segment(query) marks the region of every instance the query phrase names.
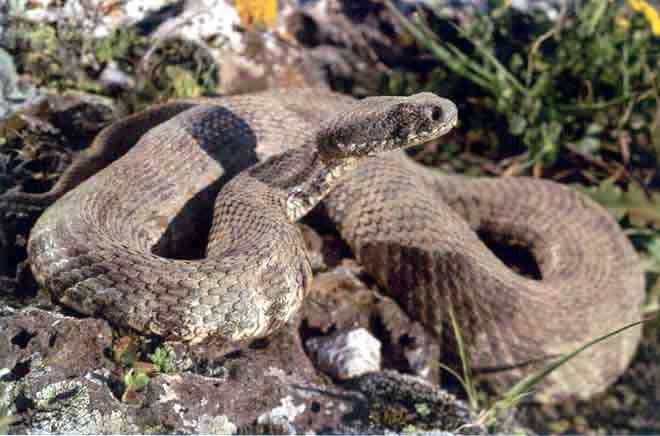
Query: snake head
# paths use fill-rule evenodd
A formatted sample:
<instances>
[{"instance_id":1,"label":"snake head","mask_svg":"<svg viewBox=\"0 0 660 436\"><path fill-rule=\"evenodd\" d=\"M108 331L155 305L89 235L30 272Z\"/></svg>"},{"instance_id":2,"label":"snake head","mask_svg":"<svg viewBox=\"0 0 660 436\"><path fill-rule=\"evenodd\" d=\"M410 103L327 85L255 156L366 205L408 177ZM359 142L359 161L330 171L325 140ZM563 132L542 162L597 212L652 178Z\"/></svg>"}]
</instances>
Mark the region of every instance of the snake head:
<instances>
[{"instance_id":1,"label":"snake head","mask_svg":"<svg viewBox=\"0 0 660 436\"><path fill-rule=\"evenodd\" d=\"M457 122L457 109L454 103L431 93L425 92L406 97L369 97L358 101L348 110L339 113L324 123L317 133L316 140L321 157L325 160L332 160L373 155L382 152L423 143L441 136L453 128Z\"/></svg>"}]
</instances>

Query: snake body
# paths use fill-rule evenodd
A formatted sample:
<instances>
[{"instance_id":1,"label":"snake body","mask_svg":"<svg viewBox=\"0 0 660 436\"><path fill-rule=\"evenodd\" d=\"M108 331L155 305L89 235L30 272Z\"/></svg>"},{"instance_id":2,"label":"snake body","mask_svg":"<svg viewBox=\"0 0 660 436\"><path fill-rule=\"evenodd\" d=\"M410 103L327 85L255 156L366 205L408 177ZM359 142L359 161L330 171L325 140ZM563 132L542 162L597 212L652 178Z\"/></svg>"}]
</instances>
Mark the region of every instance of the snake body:
<instances>
[{"instance_id":1,"label":"snake body","mask_svg":"<svg viewBox=\"0 0 660 436\"><path fill-rule=\"evenodd\" d=\"M182 100L158 106L119 121L102 131L86 154L64 174L50 195L68 192L45 211L32 230L27 248L34 276L64 304L88 315L97 315L144 332L197 342L212 337L230 341L266 336L284 324L298 310L310 284L311 272L299 231L293 223L319 201L359 260L388 294L396 298L408 313L440 338L451 307L459 322L473 369L493 372L496 382L509 384L548 361L626 323L640 319L644 287L642 270L633 248L608 212L579 193L555 183L525 178L477 179L432 173L409 160L399 151L364 158L364 144L375 147L369 154L418 143L443 134L456 115L452 103L427 93L405 98L372 98L359 101L323 90L268 91L244 96ZM634 328L593 347L550 375L537 396L541 399L559 399L569 396L586 397L602 390L626 368L639 341L640 328ZM529 246L542 275L540 281L519 276L502 263L479 239L477 231L503 235ZM194 229L199 206L220 188L203 259L172 259L164 256ZM86 178L125 152L122 156L95 174Z\"/></svg>"}]
</instances>

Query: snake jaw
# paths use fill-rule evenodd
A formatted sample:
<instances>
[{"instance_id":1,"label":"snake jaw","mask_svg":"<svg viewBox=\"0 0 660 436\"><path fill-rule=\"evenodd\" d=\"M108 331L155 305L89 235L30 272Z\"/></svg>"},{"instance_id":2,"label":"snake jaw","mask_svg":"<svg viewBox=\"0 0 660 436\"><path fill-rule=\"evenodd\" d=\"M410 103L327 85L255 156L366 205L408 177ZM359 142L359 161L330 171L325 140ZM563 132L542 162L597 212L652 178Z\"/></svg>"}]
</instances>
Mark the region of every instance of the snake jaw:
<instances>
[{"instance_id":1,"label":"snake jaw","mask_svg":"<svg viewBox=\"0 0 660 436\"><path fill-rule=\"evenodd\" d=\"M402 147L407 147L424 143L438 138L445 135L455 127L458 123L457 112L453 112L450 119L446 122L429 131L423 131L416 134L415 133L408 135L402 143Z\"/></svg>"}]
</instances>

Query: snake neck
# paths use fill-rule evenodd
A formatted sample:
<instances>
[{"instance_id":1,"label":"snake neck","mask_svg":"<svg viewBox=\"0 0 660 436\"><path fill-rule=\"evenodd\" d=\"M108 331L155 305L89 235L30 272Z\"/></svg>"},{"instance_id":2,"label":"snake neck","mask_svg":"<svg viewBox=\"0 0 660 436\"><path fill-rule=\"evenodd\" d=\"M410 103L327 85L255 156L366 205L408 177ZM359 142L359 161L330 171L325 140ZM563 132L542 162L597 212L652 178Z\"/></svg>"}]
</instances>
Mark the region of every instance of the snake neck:
<instances>
[{"instance_id":1,"label":"snake neck","mask_svg":"<svg viewBox=\"0 0 660 436\"><path fill-rule=\"evenodd\" d=\"M339 179L345 174L357 166L358 158L347 158L327 164L322 163L318 156L316 159L317 164L313 166L309 177L305 178L302 182L293 186L288 190L286 204L286 212L288 217L291 222L295 222L304 216L320 202L334 187Z\"/></svg>"},{"instance_id":2,"label":"snake neck","mask_svg":"<svg viewBox=\"0 0 660 436\"><path fill-rule=\"evenodd\" d=\"M270 159L251 170L252 176L256 178L281 192L285 200L285 212L290 222L296 222L314 208L334 187L342 176L356 167L358 162L359 158L348 158L327 162L322 160L317 150L311 146L306 146L291 150Z\"/></svg>"}]
</instances>

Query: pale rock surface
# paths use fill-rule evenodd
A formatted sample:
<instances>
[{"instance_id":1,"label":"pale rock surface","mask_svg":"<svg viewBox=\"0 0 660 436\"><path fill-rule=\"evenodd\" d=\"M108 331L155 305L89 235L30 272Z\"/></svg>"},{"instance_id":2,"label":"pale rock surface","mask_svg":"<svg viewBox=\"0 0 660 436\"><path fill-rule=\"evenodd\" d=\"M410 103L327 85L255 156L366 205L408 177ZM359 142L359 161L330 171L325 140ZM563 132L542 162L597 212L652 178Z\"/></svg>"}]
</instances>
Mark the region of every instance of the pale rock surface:
<instances>
[{"instance_id":1,"label":"pale rock surface","mask_svg":"<svg viewBox=\"0 0 660 436\"><path fill-rule=\"evenodd\" d=\"M325 336L312 338L306 341L306 345L312 356L316 361L317 366L339 380L347 380L371 372L379 371L381 367L381 343L364 328L358 328L348 331L343 331L331 336Z\"/></svg>"}]
</instances>

